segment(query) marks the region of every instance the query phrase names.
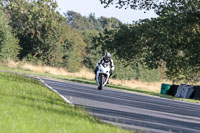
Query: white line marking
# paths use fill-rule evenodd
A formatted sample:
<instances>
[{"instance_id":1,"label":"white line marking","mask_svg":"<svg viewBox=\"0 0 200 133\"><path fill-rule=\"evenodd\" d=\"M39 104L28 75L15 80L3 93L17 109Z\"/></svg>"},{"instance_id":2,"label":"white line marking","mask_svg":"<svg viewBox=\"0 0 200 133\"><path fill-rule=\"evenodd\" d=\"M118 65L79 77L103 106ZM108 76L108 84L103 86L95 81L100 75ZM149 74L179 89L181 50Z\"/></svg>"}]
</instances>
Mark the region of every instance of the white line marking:
<instances>
[{"instance_id":1,"label":"white line marking","mask_svg":"<svg viewBox=\"0 0 200 133\"><path fill-rule=\"evenodd\" d=\"M45 81L38 77L35 78L39 79L39 81L43 84L49 89L56 93L66 102L73 106L75 105L67 99L67 98L62 95L56 90L54 89L50 86L44 82Z\"/></svg>"}]
</instances>

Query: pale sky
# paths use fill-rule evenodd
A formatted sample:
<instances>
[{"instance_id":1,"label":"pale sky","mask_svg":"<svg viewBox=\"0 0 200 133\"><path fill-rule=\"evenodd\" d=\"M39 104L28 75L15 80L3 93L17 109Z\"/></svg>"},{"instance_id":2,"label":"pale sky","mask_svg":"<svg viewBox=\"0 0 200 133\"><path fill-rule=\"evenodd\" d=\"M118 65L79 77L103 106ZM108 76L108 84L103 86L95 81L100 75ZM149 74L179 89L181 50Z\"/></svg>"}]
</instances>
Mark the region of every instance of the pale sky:
<instances>
[{"instance_id":1,"label":"pale sky","mask_svg":"<svg viewBox=\"0 0 200 133\"><path fill-rule=\"evenodd\" d=\"M136 21L140 19L142 19L156 17L156 15L153 11L149 11L146 13L143 12L145 11L137 11L130 9L118 9L113 6L107 7L109 8L104 8L102 4L101 6L100 0L56 0L58 4L59 8L59 12L62 14L64 11L65 13L70 10L71 10L81 14L82 16L86 16L86 17L91 13L95 13L96 18L99 18L100 16L109 17L107 18L113 17L117 18L117 19L126 24L130 24L133 22L131 21Z\"/></svg>"}]
</instances>

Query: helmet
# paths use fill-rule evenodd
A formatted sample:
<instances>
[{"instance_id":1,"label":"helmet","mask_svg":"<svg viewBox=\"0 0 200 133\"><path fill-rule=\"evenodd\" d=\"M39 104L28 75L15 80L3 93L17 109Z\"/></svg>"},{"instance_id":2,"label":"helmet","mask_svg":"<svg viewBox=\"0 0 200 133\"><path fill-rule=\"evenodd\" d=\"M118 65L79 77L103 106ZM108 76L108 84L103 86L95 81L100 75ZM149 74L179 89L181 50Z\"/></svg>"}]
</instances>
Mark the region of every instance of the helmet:
<instances>
[{"instance_id":1,"label":"helmet","mask_svg":"<svg viewBox=\"0 0 200 133\"><path fill-rule=\"evenodd\" d=\"M109 62L111 58L111 54L110 53L106 53L104 56L105 61L108 62Z\"/></svg>"}]
</instances>

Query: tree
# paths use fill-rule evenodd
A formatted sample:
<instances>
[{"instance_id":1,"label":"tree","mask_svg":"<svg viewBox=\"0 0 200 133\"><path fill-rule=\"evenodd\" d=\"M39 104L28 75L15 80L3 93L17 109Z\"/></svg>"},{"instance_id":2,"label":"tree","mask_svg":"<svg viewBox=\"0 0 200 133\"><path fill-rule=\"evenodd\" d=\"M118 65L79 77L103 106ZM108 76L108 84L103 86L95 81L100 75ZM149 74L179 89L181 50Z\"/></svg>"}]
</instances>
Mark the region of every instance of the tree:
<instances>
[{"instance_id":1,"label":"tree","mask_svg":"<svg viewBox=\"0 0 200 133\"><path fill-rule=\"evenodd\" d=\"M96 18L94 13L89 14L89 18L88 16L89 22L93 25L93 29L97 30L98 31L102 31L103 30L101 24L99 20L97 19Z\"/></svg>"},{"instance_id":2,"label":"tree","mask_svg":"<svg viewBox=\"0 0 200 133\"><path fill-rule=\"evenodd\" d=\"M61 39L63 45L62 46L62 52L60 53L63 53L63 65L67 67L68 71L73 72L79 71L82 66L83 60L85 56L85 49L86 45L81 34L81 33L78 32L74 30L70 27L66 25L64 25L63 28Z\"/></svg>"},{"instance_id":3,"label":"tree","mask_svg":"<svg viewBox=\"0 0 200 133\"><path fill-rule=\"evenodd\" d=\"M137 26L122 25L118 28L113 30L105 30L103 34L99 33L101 34L99 36L94 38L94 42L95 46L102 46L102 50L105 51L107 51L106 50L111 52L123 62L127 65L137 66L138 63L141 63L141 59L142 60L145 48L140 41L140 33L145 29L141 28L137 28Z\"/></svg>"},{"instance_id":4,"label":"tree","mask_svg":"<svg viewBox=\"0 0 200 133\"><path fill-rule=\"evenodd\" d=\"M69 12L65 13L64 14L67 19L67 23L69 24L74 28L80 30L90 30L94 28L92 24L93 23L90 23L88 18L81 16L82 15L73 11L67 11Z\"/></svg>"},{"instance_id":5,"label":"tree","mask_svg":"<svg viewBox=\"0 0 200 133\"><path fill-rule=\"evenodd\" d=\"M8 19L6 19L6 16L3 11L1 5L0 6L0 58L3 59L10 59L17 60L20 48L18 44L18 40L16 39L12 33L12 29L11 28L8 24Z\"/></svg>"},{"instance_id":6,"label":"tree","mask_svg":"<svg viewBox=\"0 0 200 133\"><path fill-rule=\"evenodd\" d=\"M101 47L94 47L93 48L94 44L92 39L96 36L97 36L99 32L95 31L86 31L82 33L83 35L84 42L87 44L86 49L86 56L84 58L84 64L87 68L94 69L96 66L96 64L99 59L102 55L102 52Z\"/></svg>"},{"instance_id":7,"label":"tree","mask_svg":"<svg viewBox=\"0 0 200 133\"><path fill-rule=\"evenodd\" d=\"M2 0L3 6L4 4L4 9L10 16L11 21L10 21L9 25L13 26L14 32L19 39L20 41L20 45L22 48L20 52L20 57L21 59L27 57L33 57L38 59L41 60L47 64L56 65L59 63L57 58L58 56L58 52L56 52L60 50L56 49L61 47L60 40L62 25L64 23L65 19L57 12L56 13L57 4L52 0L39 0L41 1L36 0L32 1L20 0Z\"/></svg>"},{"instance_id":8,"label":"tree","mask_svg":"<svg viewBox=\"0 0 200 133\"><path fill-rule=\"evenodd\" d=\"M109 32L104 32L104 34L99 41L104 43L116 52L115 53L121 58L130 62L135 62L133 63L141 62L147 65L150 69L157 68L164 62L166 65L168 78L175 80L179 80L184 79L189 80L198 79L199 74L200 70L199 64L200 60L198 54L199 45L200 41L200 25L199 21L200 17L200 5L198 0L189 1L187 0L179 0L175 1L167 0L161 2L151 1L138 1L128 0L124 1L112 0L101 0L103 4L109 5L115 2L121 8L125 6L129 6L134 9L148 9L152 8L160 16L154 19L148 20L143 20L135 23L129 27L128 26L122 27L118 30L112 31L112 35L108 35ZM125 50L127 54L123 54Z\"/></svg>"},{"instance_id":9,"label":"tree","mask_svg":"<svg viewBox=\"0 0 200 133\"><path fill-rule=\"evenodd\" d=\"M67 11L69 12L65 13L65 17L67 18L67 23L73 28L84 31L90 30L88 31L94 30L100 32L101 32L105 29L106 29L110 30L115 28L122 24L118 19L114 18L108 18L104 17L96 18L94 13L89 14L89 16L88 17L80 16L82 15L73 11Z\"/></svg>"},{"instance_id":10,"label":"tree","mask_svg":"<svg viewBox=\"0 0 200 133\"><path fill-rule=\"evenodd\" d=\"M122 24L118 19L114 18L111 18L101 17L98 19L101 24L103 30L104 29L111 30L117 28Z\"/></svg>"}]
</instances>

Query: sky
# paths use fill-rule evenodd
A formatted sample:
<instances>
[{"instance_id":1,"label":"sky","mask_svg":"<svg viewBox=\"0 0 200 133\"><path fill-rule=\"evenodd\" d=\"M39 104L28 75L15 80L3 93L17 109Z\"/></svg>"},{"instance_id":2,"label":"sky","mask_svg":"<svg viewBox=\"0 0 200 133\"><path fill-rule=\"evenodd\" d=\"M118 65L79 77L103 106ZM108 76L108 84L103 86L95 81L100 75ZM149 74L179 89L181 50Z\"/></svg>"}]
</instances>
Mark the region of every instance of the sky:
<instances>
[{"instance_id":1,"label":"sky","mask_svg":"<svg viewBox=\"0 0 200 133\"><path fill-rule=\"evenodd\" d=\"M147 11L145 14L144 11L138 11L130 9L118 9L113 6L107 7L109 8L105 8L103 7L105 6L101 5L100 0L56 0L58 4L58 9L61 14L65 13L70 10L79 13L83 16L87 16L86 17L91 13L94 13L97 19L98 18L102 16L110 18L111 17L117 18L117 19L126 24L130 24L134 21L139 21L137 20L142 19L156 17L156 14L152 11Z\"/></svg>"}]
</instances>

